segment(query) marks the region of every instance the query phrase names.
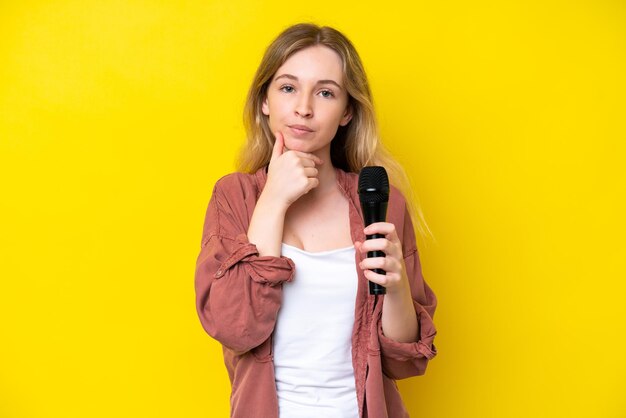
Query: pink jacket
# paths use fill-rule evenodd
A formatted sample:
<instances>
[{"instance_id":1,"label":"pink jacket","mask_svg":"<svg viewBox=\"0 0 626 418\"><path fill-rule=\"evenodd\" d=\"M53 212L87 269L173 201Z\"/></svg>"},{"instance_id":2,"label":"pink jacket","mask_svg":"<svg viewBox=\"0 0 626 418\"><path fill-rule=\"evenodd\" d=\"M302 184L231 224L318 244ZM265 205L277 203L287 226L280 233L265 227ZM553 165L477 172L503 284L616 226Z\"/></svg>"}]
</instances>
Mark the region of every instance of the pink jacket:
<instances>
[{"instance_id":1,"label":"pink jacket","mask_svg":"<svg viewBox=\"0 0 626 418\"><path fill-rule=\"evenodd\" d=\"M295 267L292 260L285 257L259 256L255 245L247 240L247 231L252 214L268 175L263 167L254 174L233 173L222 178L216 183L207 210L200 250L196 265L195 282L197 313L206 332L222 344L225 364L231 381L231 418L266 418L279 417L272 353L272 336L282 296L282 282L293 280ZM412 224L402 195L392 186L386 220L395 224L399 238L403 244L403 255L420 330L418 342L400 343L383 336L381 321L383 296L369 296L367 281L358 266L358 286L352 342L352 357L360 416L372 418L399 418L408 416L394 380L424 374L429 360L438 353L433 343L436 333L433 317L437 302L435 295L423 279ZM357 190L358 174L336 170L338 184L349 201L349 212L352 240L365 241L364 227ZM357 265L361 258L357 252Z\"/></svg>"}]
</instances>

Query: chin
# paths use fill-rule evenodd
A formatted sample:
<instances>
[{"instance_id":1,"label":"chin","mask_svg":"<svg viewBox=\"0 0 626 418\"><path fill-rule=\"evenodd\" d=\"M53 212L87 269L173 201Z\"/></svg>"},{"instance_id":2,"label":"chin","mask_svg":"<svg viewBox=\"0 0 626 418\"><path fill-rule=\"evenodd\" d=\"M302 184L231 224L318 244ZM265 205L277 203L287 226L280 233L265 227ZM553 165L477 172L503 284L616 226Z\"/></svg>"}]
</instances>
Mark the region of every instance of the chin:
<instances>
[{"instance_id":1,"label":"chin","mask_svg":"<svg viewBox=\"0 0 626 418\"><path fill-rule=\"evenodd\" d=\"M308 153L312 152L307 145L301 142L303 141L299 141L285 138L285 147L289 150L304 152Z\"/></svg>"}]
</instances>

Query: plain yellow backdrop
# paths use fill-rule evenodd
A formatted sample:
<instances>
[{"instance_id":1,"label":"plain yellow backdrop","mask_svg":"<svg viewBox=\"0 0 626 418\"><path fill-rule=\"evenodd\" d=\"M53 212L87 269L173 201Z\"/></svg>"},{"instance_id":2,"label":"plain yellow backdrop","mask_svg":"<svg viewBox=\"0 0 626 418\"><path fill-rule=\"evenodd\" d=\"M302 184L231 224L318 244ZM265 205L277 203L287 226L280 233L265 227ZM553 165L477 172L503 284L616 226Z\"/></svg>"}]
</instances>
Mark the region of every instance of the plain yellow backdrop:
<instances>
[{"instance_id":1,"label":"plain yellow backdrop","mask_svg":"<svg viewBox=\"0 0 626 418\"><path fill-rule=\"evenodd\" d=\"M3 1L0 5L0 417L228 417L229 385L218 344L205 334L195 313L193 279L205 212L215 180L233 170L235 156L244 139L241 114L246 91L266 45L285 27L304 20L334 26L346 33L358 48L369 75L385 143L406 167L435 238L420 245L425 277L438 296L436 343L440 352L423 376L398 382L413 417L626 417L626 265L625 224L626 12L624 2L603 0L564 1L340 2L234 1Z\"/></svg>"}]
</instances>

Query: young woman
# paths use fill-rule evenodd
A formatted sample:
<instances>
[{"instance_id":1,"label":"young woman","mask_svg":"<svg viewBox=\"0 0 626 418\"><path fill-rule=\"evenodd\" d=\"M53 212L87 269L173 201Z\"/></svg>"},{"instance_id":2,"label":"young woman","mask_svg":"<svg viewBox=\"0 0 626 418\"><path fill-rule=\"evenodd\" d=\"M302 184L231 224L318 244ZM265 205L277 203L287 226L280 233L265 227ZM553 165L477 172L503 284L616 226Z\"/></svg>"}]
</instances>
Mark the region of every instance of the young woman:
<instances>
[{"instance_id":1,"label":"young woman","mask_svg":"<svg viewBox=\"0 0 626 418\"><path fill-rule=\"evenodd\" d=\"M410 209L401 192L392 186L386 221L364 227L357 190L358 172L366 165L385 165L393 173L398 167L379 144L370 90L360 58L349 40L335 29L302 23L284 30L267 49L250 88L245 113L248 142L242 152L240 172L224 176L215 185L207 211L195 277L198 315L205 330L223 345L224 358L232 386L231 416L244 418L299 417L408 417L394 380L424 374L428 361L435 356L433 315L438 301L422 277ZM367 280L384 285L386 295L369 296ZM367 251L382 250L387 256L367 259ZM383 234L385 238L365 240L367 234ZM383 268L385 276L370 270Z\"/></svg>"}]
</instances>

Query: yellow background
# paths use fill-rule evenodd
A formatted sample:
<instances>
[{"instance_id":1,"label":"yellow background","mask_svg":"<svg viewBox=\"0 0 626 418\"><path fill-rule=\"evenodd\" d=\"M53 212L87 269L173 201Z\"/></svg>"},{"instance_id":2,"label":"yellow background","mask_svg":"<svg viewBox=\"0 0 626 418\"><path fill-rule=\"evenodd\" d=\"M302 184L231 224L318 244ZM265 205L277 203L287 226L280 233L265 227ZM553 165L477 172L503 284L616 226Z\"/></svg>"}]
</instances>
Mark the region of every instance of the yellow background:
<instances>
[{"instance_id":1,"label":"yellow background","mask_svg":"<svg viewBox=\"0 0 626 418\"><path fill-rule=\"evenodd\" d=\"M425 276L439 298L437 348L441 351L424 376L399 383L413 417L626 417L626 232L625 221L626 9L622 0L542 1L363 2L66 0L0 2L0 417L227 417L229 386L219 345L204 333L194 310L193 274L205 212L214 180L233 169L233 161L244 136L241 119L244 96L266 45L286 26L303 20L332 25L345 32L357 46L370 77L385 142L409 171L436 240L420 245Z\"/></svg>"}]
</instances>

